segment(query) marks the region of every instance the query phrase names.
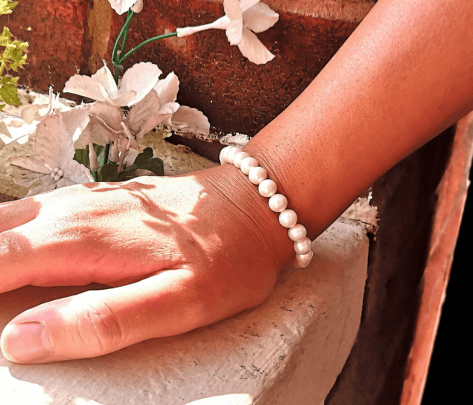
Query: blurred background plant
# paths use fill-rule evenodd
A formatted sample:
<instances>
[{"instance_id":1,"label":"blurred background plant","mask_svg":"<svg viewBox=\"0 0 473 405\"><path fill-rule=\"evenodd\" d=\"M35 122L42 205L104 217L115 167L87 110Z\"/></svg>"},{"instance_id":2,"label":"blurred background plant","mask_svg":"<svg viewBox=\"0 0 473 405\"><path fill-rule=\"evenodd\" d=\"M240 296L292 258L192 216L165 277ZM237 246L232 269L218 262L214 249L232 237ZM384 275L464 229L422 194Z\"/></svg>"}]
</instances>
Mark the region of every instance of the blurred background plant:
<instances>
[{"instance_id":1,"label":"blurred background plant","mask_svg":"<svg viewBox=\"0 0 473 405\"><path fill-rule=\"evenodd\" d=\"M2 111L6 104L13 105L21 105L17 92L18 77L13 77L9 75L9 70L17 72L19 68L23 68L27 57L26 52L29 43L16 40L12 40L12 35L8 27L4 27L0 36L0 111ZM18 1L6 0L0 0L0 15L11 14L13 9L18 5Z\"/></svg>"}]
</instances>

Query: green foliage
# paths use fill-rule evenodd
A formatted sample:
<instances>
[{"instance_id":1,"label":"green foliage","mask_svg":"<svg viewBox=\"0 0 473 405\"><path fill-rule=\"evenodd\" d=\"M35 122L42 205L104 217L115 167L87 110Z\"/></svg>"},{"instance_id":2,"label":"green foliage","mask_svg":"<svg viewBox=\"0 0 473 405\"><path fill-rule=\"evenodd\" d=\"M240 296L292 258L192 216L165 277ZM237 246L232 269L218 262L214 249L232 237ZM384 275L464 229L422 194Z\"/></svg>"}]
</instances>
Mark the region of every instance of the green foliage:
<instances>
[{"instance_id":1,"label":"green foliage","mask_svg":"<svg viewBox=\"0 0 473 405\"><path fill-rule=\"evenodd\" d=\"M4 108L5 104L14 105L21 105L20 101L18 97L16 88L18 80L18 77L3 76L10 70L17 72L19 68L23 68L27 57L26 52L28 46L28 42L21 42L17 40L12 40L10 30L5 26L0 36L0 111ZM17 1L7 0L0 0L0 15L11 13L18 3Z\"/></svg>"},{"instance_id":2,"label":"green foliage","mask_svg":"<svg viewBox=\"0 0 473 405\"><path fill-rule=\"evenodd\" d=\"M161 159L153 157L153 151L150 147L143 149L145 150L136 157L134 163L118 173L118 167L117 163L113 162L104 163L104 155L105 147L94 145L94 149L98 157L99 165L96 175L96 180L102 182L109 182L126 181L132 179L134 174L137 169L143 169L148 170L159 176L164 176L164 165ZM85 166L90 168L89 155L88 149L77 149L75 153L74 159Z\"/></svg>"},{"instance_id":3,"label":"green foliage","mask_svg":"<svg viewBox=\"0 0 473 405\"><path fill-rule=\"evenodd\" d=\"M13 2L10 0L0 0L0 15L7 14L11 14L13 9L17 6L18 2L18 1Z\"/></svg>"}]
</instances>

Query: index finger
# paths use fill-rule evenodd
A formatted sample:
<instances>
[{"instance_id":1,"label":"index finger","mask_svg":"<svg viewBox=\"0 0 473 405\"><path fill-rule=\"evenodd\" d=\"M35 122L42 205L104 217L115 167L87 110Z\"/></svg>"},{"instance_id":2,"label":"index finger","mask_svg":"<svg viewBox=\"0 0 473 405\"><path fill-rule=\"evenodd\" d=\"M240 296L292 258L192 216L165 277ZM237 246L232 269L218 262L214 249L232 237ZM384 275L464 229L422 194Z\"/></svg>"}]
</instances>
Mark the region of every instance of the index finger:
<instances>
[{"instance_id":1,"label":"index finger","mask_svg":"<svg viewBox=\"0 0 473 405\"><path fill-rule=\"evenodd\" d=\"M13 201L4 203L0 203L0 232L4 232L15 228L29 222L37 217L41 207L41 203L30 197L16 201Z\"/></svg>"}]
</instances>

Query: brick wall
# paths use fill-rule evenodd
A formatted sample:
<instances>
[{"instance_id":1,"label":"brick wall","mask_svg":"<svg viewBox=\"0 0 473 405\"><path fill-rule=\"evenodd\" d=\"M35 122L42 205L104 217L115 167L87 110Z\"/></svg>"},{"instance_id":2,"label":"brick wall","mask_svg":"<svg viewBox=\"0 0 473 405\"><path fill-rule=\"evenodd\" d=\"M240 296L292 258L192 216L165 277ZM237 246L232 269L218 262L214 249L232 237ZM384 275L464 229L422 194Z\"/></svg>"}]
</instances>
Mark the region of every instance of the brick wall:
<instances>
[{"instance_id":1,"label":"brick wall","mask_svg":"<svg viewBox=\"0 0 473 405\"><path fill-rule=\"evenodd\" d=\"M272 62L262 66L254 65L242 57L237 47L230 46L223 31L208 31L184 38L171 38L145 46L124 64L126 68L139 61L149 61L158 65L165 74L173 70L182 82L178 102L201 109L217 129L225 132L236 131L253 135L282 111L312 80L338 49L373 5L371 1L343 0L265 0L280 13L280 20L274 27L258 36L276 57ZM30 43L27 67L21 73L20 84L45 92L51 84L55 91L61 91L69 77L77 73L90 74L102 66L102 60L109 61L114 41L126 17L115 14L107 0L22 0L12 15L2 17L2 24L8 25L17 37ZM208 23L223 15L222 0L145 0L145 9L133 19L129 45L135 45L147 38L166 32L173 32L178 27Z\"/></svg>"}]
</instances>

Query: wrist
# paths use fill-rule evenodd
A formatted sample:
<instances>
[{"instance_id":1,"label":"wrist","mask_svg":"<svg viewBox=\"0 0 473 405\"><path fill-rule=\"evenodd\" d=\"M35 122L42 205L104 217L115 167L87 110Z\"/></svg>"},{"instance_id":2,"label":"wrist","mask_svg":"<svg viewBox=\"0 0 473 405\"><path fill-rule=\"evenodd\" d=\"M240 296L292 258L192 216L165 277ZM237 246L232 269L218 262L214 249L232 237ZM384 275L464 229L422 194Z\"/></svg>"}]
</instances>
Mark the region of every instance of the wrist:
<instances>
[{"instance_id":1,"label":"wrist","mask_svg":"<svg viewBox=\"0 0 473 405\"><path fill-rule=\"evenodd\" d=\"M312 259L313 255L311 247L311 241L307 236L307 230L298 220L297 213L292 209L288 207L288 201L285 195L278 190L276 182L268 177L268 172L261 166L259 161L240 148L240 147L230 146L223 149L220 154L220 160L221 164L230 164L246 175L251 183L258 187L258 193L263 197L267 198L268 207L278 215L278 221L281 226L286 229L288 238L293 241L293 246L295 254L293 265L298 268L303 268L308 266Z\"/></svg>"},{"instance_id":2,"label":"wrist","mask_svg":"<svg viewBox=\"0 0 473 405\"><path fill-rule=\"evenodd\" d=\"M279 223L277 214L269 209L267 199L258 194L258 188L249 181L248 177L233 165L227 164L206 170L204 185L221 196L224 202L220 206L227 216L229 212L243 222L242 227L256 234L261 244L258 248L261 254L267 257L278 271L293 260L294 256L293 242L287 237L287 231Z\"/></svg>"}]
</instances>

